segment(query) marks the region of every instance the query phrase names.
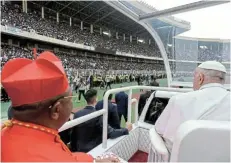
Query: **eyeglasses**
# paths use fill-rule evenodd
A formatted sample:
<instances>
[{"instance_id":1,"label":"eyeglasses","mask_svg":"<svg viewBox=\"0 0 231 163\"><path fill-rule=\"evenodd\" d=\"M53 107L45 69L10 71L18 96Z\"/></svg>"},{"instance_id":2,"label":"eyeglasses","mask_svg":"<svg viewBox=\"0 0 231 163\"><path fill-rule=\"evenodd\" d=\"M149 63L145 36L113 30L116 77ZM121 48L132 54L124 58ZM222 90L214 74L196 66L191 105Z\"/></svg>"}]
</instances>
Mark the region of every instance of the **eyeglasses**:
<instances>
[{"instance_id":1,"label":"eyeglasses","mask_svg":"<svg viewBox=\"0 0 231 163\"><path fill-rule=\"evenodd\" d=\"M62 98L67 99L71 98L72 103L75 99L77 99L78 96L76 95L74 96L66 96Z\"/></svg>"},{"instance_id":2,"label":"eyeglasses","mask_svg":"<svg viewBox=\"0 0 231 163\"><path fill-rule=\"evenodd\" d=\"M58 100L64 99L68 99L71 98L72 103L76 97L76 100L78 96L76 95L74 96L67 96L61 97L56 100L55 101L52 105L49 106L49 108L52 108Z\"/></svg>"}]
</instances>

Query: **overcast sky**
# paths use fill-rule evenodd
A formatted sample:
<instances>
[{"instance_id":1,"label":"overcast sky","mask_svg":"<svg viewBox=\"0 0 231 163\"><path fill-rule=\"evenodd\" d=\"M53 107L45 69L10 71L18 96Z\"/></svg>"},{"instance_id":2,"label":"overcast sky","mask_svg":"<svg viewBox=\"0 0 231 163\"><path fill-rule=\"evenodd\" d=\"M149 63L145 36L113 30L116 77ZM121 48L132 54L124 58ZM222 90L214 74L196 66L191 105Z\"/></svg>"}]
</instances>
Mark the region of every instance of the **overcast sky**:
<instances>
[{"instance_id":1,"label":"overcast sky","mask_svg":"<svg viewBox=\"0 0 231 163\"><path fill-rule=\"evenodd\" d=\"M187 12L180 14L174 15L172 15L190 22L191 24L191 29L190 31L183 34L181 34L187 36L192 37L211 38L230 39L231 37L231 3L227 3L225 4L219 5L203 9ZM143 0L147 3L151 5L160 10L169 8L185 4L195 2L200 0Z\"/></svg>"}]
</instances>

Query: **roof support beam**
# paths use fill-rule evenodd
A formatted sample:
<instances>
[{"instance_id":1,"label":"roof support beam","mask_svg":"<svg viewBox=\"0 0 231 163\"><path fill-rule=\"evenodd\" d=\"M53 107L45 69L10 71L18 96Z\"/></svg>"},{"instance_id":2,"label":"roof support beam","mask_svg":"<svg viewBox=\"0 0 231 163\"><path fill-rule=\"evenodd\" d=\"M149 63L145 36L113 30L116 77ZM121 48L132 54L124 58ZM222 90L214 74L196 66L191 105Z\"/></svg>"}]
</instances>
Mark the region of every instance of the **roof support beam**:
<instances>
[{"instance_id":1,"label":"roof support beam","mask_svg":"<svg viewBox=\"0 0 231 163\"><path fill-rule=\"evenodd\" d=\"M45 7L44 8L52 11L56 13L57 11L54 10L43 6L36 3L32 1L29 2L37 5L41 7ZM82 21L80 19L75 17L74 19L76 19L80 21ZM64 15L68 17L71 17L69 15L63 14ZM49 0L49 2L50 2L50 1ZM56 1L56 3L57 3L57 2ZM88 22L88 24L89 24L89 23Z\"/></svg>"},{"instance_id":2,"label":"roof support beam","mask_svg":"<svg viewBox=\"0 0 231 163\"><path fill-rule=\"evenodd\" d=\"M95 2L97 1L93 1L87 5L75 13L76 14L71 15L71 17L73 17L82 11L86 8L88 7Z\"/></svg>"},{"instance_id":3,"label":"roof support beam","mask_svg":"<svg viewBox=\"0 0 231 163\"><path fill-rule=\"evenodd\" d=\"M141 32L146 31L146 29L144 28L139 30L134 34L139 34Z\"/></svg>"},{"instance_id":4,"label":"roof support beam","mask_svg":"<svg viewBox=\"0 0 231 163\"><path fill-rule=\"evenodd\" d=\"M137 26L138 25L140 24L137 24L134 26L134 23L131 24L126 26L126 29L131 29L132 26L134 30L134 27L136 28Z\"/></svg>"},{"instance_id":5,"label":"roof support beam","mask_svg":"<svg viewBox=\"0 0 231 163\"><path fill-rule=\"evenodd\" d=\"M74 13L75 16L78 13L84 14L84 15L89 16L86 13L80 11L80 10L76 10L75 8L71 8L71 7L67 6L67 8L69 8L70 10L76 11L77 13ZM63 5L62 3L59 3L59 1L54 2L57 3L63 6L66 6L66 5ZM80 19L75 17L75 18L80 20ZM71 16L68 14L71 17L73 17L73 15ZM90 4L88 5L89 6ZM83 10L81 9L81 10ZM74 1L73 1L74 2Z\"/></svg>"},{"instance_id":6,"label":"roof support beam","mask_svg":"<svg viewBox=\"0 0 231 163\"><path fill-rule=\"evenodd\" d=\"M83 19L83 21L86 20L94 15L98 12L105 8L106 7L108 6L106 5L97 10L87 17Z\"/></svg>"},{"instance_id":7,"label":"roof support beam","mask_svg":"<svg viewBox=\"0 0 231 163\"><path fill-rule=\"evenodd\" d=\"M114 22L113 24L110 20L110 22L106 21L103 20L103 23L108 25L109 28L112 29L114 28ZM127 30L123 28L118 28L116 29L120 31L117 32L123 33L124 32L125 33L129 30ZM89 22L88 24L90 24ZM99 24L99 26L100 26L100 25Z\"/></svg>"},{"instance_id":8,"label":"roof support beam","mask_svg":"<svg viewBox=\"0 0 231 163\"><path fill-rule=\"evenodd\" d=\"M57 12L60 12L66 8L74 2L75 1L72 1L69 3L61 9Z\"/></svg>"},{"instance_id":9,"label":"roof support beam","mask_svg":"<svg viewBox=\"0 0 231 163\"><path fill-rule=\"evenodd\" d=\"M122 15L118 15L120 16L114 17L115 18L111 19L112 20L108 22L110 23L113 22L114 19L118 20L122 20L118 18L122 17Z\"/></svg>"},{"instance_id":10,"label":"roof support beam","mask_svg":"<svg viewBox=\"0 0 231 163\"><path fill-rule=\"evenodd\" d=\"M115 27L117 27L123 24L126 24L128 22L123 21L122 22L116 25Z\"/></svg>"},{"instance_id":11,"label":"roof support beam","mask_svg":"<svg viewBox=\"0 0 231 163\"><path fill-rule=\"evenodd\" d=\"M124 19L118 19L122 17L122 15L118 15L120 16L114 17L109 21L108 22L108 23L112 23L116 21L115 20L119 21L120 22L124 21Z\"/></svg>"},{"instance_id":12,"label":"roof support beam","mask_svg":"<svg viewBox=\"0 0 231 163\"><path fill-rule=\"evenodd\" d=\"M94 24L107 17L113 13L117 11L115 10L114 10L110 12L99 19L92 23Z\"/></svg>"},{"instance_id":13,"label":"roof support beam","mask_svg":"<svg viewBox=\"0 0 231 163\"><path fill-rule=\"evenodd\" d=\"M187 4L171 8L158 11L146 14L139 16L139 20L141 20L151 18L156 18L166 16L174 15L180 13L191 11L199 9L213 6L218 5L225 3L231 2L229 1L221 1L217 0L219 1L200 1Z\"/></svg>"},{"instance_id":14,"label":"roof support beam","mask_svg":"<svg viewBox=\"0 0 231 163\"><path fill-rule=\"evenodd\" d=\"M45 7L47 5L52 1L48 1L45 3Z\"/></svg>"}]
</instances>

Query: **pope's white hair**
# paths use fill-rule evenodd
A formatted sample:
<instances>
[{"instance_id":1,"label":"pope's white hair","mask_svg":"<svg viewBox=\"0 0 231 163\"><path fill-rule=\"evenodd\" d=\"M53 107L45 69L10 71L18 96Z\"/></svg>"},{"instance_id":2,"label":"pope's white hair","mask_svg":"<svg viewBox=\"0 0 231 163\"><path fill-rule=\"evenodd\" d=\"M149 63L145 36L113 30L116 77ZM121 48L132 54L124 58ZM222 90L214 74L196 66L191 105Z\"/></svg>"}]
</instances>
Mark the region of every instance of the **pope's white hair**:
<instances>
[{"instance_id":1,"label":"pope's white hair","mask_svg":"<svg viewBox=\"0 0 231 163\"><path fill-rule=\"evenodd\" d=\"M205 69L201 68L198 68L199 72L205 75L206 78L207 76L207 80L217 80L221 83L224 83L225 81L226 73L220 71L214 70Z\"/></svg>"}]
</instances>

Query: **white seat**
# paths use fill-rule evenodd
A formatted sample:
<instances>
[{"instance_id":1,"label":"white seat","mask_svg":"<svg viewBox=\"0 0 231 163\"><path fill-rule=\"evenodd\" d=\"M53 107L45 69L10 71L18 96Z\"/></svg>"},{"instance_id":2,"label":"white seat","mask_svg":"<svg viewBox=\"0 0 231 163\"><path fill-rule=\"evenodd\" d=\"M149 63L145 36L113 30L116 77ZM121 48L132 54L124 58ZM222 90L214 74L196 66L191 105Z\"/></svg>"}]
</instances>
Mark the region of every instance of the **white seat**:
<instances>
[{"instance_id":1,"label":"white seat","mask_svg":"<svg viewBox=\"0 0 231 163\"><path fill-rule=\"evenodd\" d=\"M168 162L168 160L169 156L168 151L165 145L163 140L156 131L155 128L151 128L153 129L150 129L149 134L151 142L151 146L149 152L148 158L148 162Z\"/></svg>"},{"instance_id":2,"label":"white seat","mask_svg":"<svg viewBox=\"0 0 231 163\"><path fill-rule=\"evenodd\" d=\"M175 137L171 154L169 161L173 162L230 162L230 122L224 121L212 121L196 120L192 120L184 123L180 126ZM157 137L157 134L154 128L150 130L150 138L152 143L149 155L149 162L159 161L168 161L169 155L166 151L167 149L163 141L160 137L161 136Z\"/></svg>"}]
</instances>

